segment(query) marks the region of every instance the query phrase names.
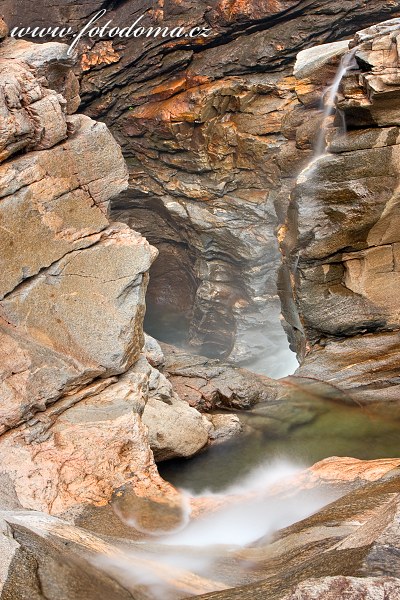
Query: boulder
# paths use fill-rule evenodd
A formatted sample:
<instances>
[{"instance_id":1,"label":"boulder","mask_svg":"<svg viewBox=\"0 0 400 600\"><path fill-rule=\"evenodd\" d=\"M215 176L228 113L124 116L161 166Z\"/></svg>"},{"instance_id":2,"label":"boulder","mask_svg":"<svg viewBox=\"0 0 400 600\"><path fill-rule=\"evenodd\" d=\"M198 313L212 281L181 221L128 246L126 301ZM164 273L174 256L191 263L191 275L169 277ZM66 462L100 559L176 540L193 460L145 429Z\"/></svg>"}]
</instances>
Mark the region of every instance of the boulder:
<instances>
[{"instance_id":1,"label":"boulder","mask_svg":"<svg viewBox=\"0 0 400 600\"><path fill-rule=\"evenodd\" d=\"M2 406L2 431L15 425L56 400L66 393L70 393L99 376L106 377L124 372L138 359L142 345L142 324L144 309L145 274L149 267L154 254L144 239L124 226L113 226L103 232L85 252L73 251L7 295L0 304L4 326L3 341L5 360L2 366L2 384L4 391ZM13 358L15 351L19 357L16 373Z\"/></svg>"},{"instance_id":2,"label":"boulder","mask_svg":"<svg viewBox=\"0 0 400 600\"><path fill-rule=\"evenodd\" d=\"M167 402L150 396L143 414L143 422L148 429L149 442L154 454L155 460L160 461L178 457L189 457L200 451L208 442L210 432L212 428L208 420L186 402L173 394Z\"/></svg>"},{"instance_id":3,"label":"boulder","mask_svg":"<svg viewBox=\"0 0 400 600\"><path fill-rule=\"evenodd\" d=\"M209 435L211 444L214 445L222 443L240 434L243 430L243 426L238 415L218 413L206 416L212 425L213 430Z\"/></svg>"}]
</instances>

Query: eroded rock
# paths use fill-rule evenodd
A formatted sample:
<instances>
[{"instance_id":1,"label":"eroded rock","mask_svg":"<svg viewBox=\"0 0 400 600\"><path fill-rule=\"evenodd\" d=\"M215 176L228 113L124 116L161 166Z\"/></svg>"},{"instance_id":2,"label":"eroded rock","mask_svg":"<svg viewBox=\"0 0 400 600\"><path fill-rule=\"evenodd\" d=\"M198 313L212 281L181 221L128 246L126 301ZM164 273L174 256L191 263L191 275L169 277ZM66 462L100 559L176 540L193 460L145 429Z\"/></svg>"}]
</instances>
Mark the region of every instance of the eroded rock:
<instances>
[{"instance_id":1,"label":"eroded rock","mask_svg":"<svg viewBox=\"0 0 400 600\"><path fill-rule=\"evenodd\" d=\"M86 40L79 51L84 109L88 115L105 120L123 146L131 174L129 192L114 205L117 217L140 231L161 251L153 273L163 276L149 290L149 309L156 320L160 307L169 311L169 319L158 324L165 340L175 344L171 330L181 327L178 337L190 342L198 353L220 358L230 357L243 365L255 364L260 371L279 376L290 371L281 364L290 357L279 322L280 309L276 287L276 271L280 258L274 232L284 214L294 172L308 161L299 148L310 148L309 131L298 136L298 145L285 143L282 120L293 108L301 110L290 68L298 52L316 42L325 43L349 37L359 28L400 14L396 4L370 1L367 12L363 1L352 0L344 6L342 2L263 2L207 3L161 7L153 3L149 10L149 23L170 26L204 26L210 29L209 38L190 40L183 49L179 40L137 38L134 45L124 40ZM107 17L117 23L132 23L141 15L141 5L115 3L109 6ZM68 8L69 24L79 30L101 6L96 0ZM13 4L8 0L0 3L12 26L21 20ZM48 14L23 4L28 19L45 24ZM63 21L62 4L55 2L52 7L55 21ZM276 346L286 347L286 351L277 359ZM334 75L336 55L327 70Z\"/></svg>"},{"instance_id":2,"label":"eroded rock","mask_svg":"<svg viewBox=\"0 0 400 600\"><path fill-rule=\"evenodd\" d=\"M399 69L397 47L400 23L395 19L359 33L350 44L356 63L342 79L337 103L349 127L358 129L341 135L338 119L327 127L327 152L313 161L298 177L289 208L286 226L280 230L280 239L285 258L285 265L281 274L282 303L293 346L297 349L301 364L298 375L326 381L346 392L352 400L398 416L398 385L397 378L399 317L398 286L398 196L400 158L398 140L400 118L396 101L399 85L396 78ZM309 74L315 90L322 90L321 72L317 69ZM300 95L299 100L305 104L304 120L315 121L315 114L307 109L307 100Z\"/></svg>"}]
</instances>

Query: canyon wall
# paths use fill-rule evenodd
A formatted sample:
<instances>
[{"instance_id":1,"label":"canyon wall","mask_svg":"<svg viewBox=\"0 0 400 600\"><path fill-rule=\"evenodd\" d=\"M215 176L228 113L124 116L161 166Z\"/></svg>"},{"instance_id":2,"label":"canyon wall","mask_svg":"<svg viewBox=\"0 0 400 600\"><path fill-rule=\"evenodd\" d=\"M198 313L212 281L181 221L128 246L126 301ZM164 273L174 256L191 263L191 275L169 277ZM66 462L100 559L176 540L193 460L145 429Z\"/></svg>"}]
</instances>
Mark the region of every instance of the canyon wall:
<instances>
[{"instance_id":1,"label":"canyon wall","mask_svg":"<svg viewBox=\"0 0 400 600\"><path fill-rule=\"evenodd\" d=\"M281 261L276 232L285 256L279 282L287 331L303 364L298 375L335 384L358 400L396 402L398 343L396 202L397 172L397 39L393 31L370 30L356 37L358 71L348 75L339 105L354 132L344 139L333 135L328 154L296 181L295 175L309 163L321 124L320 99L323 88L332 80L347 43L327 47L323 59L301 55L293 78L289 65L298 50L316 39L323 41L348 35L360 23L397 13L394 3L372 4L367 16L359 2L331 6L288 3L265 7L238 6L224 14L220 5L206 13L215 37L202 47L144 41L115 48L101 41L83 50L76 71L81 80L85 115L73 114L79 107L79 90L65 46L54 42L40 45L7 39L1 43L2 136L1 145L1 306L2 348L0 449L5 485L11 485L23 505L57 512L86 502L103 503L123 482L151 477L160 485L148 438L158 459L192 455L218 436L211 421L178 397L171 384L156 368L163 361L143 346L144 294L156 250L129 226L108 221L108 205L113 198L113 214L138 229L160 248L149 296L149 325L157 320L157 312L170 323L171 310L187 329L193 346L210 355L226 356L239 361L263 361L272 354L281 367L277 271ZM59 19L81 24L95 6L66 6ZM114 19L131 21L140 7L116 2ZM171 7L152 18L177 23L184 15ZM123 147L129 169L129 179L120 149L104 124L93 121L91 115L106 121ZM205 394L233 406L229 389ZM271 398L271 385L264 381L253 398ZM200 5L190 16L190 23L204 23ZM181 414L179 433L168 426ZM341 22L335 34L325 25ZM12 22L12 7L2 4ZM31 19L44 20L40 10Z\"/></svg>"},{"instance_id":2,"label":"canyon wall","mask_svg":"<svg viewBox=\"0 0 400 600\"><path fill-rule=\"evenodd\" d=\"M289 66L298 50L317 41L329 42L350 35L357 27L398 13L396 3L336 2L315 2L218 3L205 9L203 3L154 5L153 18L171 22L211 23L214 37L203 46L144 42L122 46L99 42L83 50L76 72L81 81L86 115L78 114L79 90L65 46L57 43L34 44L6 39L6 27L0 21L0 358L0 478L1 532L0 586L2 598L33 597L141 597L143 585L127 587L123 576L101 569L95 561L119 551L116 545L60 519L21 508L76 517L78 507L97 506L102 534L117 535L116 518L107 505L114 492L150 506L148 520L154 519L149 498L179 506L179 495L158 476L155 459L192 455L220 436L227 424L237 430L237 421L207 418L195 409L248 408L261 399L272 420L287 427L304 423L303 413L288 417L272 399L281 386L214 361L164 347L165 357L156 342L142 333L149 270L154 275L149 294L150 324L160 312L181 328L182 339L212 356L227 356L239 362L263 361L280 343L276 272L284 254L279 283L287 333L301 360L298 381L326 380L360 403L398 405L399 317L397 294L399 275L398 195L399 151L399 22L362 31L353 40L357 67L344 78L338 104L351 131L340 136L339 120L332 119L326 135L329 152L309 165L322 126L319 102L324 88L331 82L347 44L331 45L299 56L293 77ZM374 592L393 595L398 589L396 551L398 512L398 474L396 470L384 481L355 493L276 536L275 545L246 549L261 566L253 586L211 595L218 598L281 596ZM67 2L54 7L52 18L81 24L98 5L90 2L79 5ZM145 9L144 3L105 3L122 22ZM218 582L191 580L191 572L184 582L195 594L222 588ZM42 23L49 16L22 1L17 12ZM259 581L267 557L273 561L269 581ZM122 146L130 169L128 174L120 148L105 124L91 118L106 121ZM4 1L0 5L12 20L15 5ZM136 227L158 246L158 251L126 224ZM128 224L109 221L110 201L114 215ZM287 556L285 542L300 549ZM334 478L343 473L343 463L333 469ZM353 475L359 486L363 465Z\"/></svg>"},{"instance_id":3,"label":"canyon wall","mask_svg":"<svg viewBox=\"0 0 400 600\"><path fill-rule=\"evenodd\" d=\"M343 79L337 101L336 119L331 118L326 132L327 150L323 156L318 157L300 174L293 191L286 224L279 233L286 264L282 272L282 300L292 339L302 362L298 375L327 381L347 391L354 400L376 406L383 404L389 411L398 406L399 383L398 378L400 329L399 274L399 189L400 173L399 135L400 117L400 20L396 19L359 32L350 44L356 62ZM303 123L296 131L307 129L317 137L321 118L313 111L312 96L320 93L324 69L316 59L317 53L305 52L300 55L296 67L298 97L304 109ZM293 291L293 299L287 292L289 280ZM346 136L342 131L343 119L348 129Z\"/></svg>"},{"instance_id":4,"label":"canyon wall","mask_svg":"<svg viewBox=\"0 0 400 600\"><path fill-rule=\"evenodd\" d=\"M5 38L0 43L0 231L0 506L10 504L55 513L90 504L101 505L110 500L115 489L129 481L148 495L154 483L155 494L169 489L158 475L150 445L161 458L192 455L206 445L217 427L176 395L167 379L156 369L164 359L156 342L143 336L143 323L148 272L158 252L138 233L121 223L109 221L109 201L128 186L128 173L120 148L105 124L74 113L79 105L79 86L65 45L53 42L41 45ZM179 413L180 427L169 433L165 422L175 421ZM3 39L8 32L1 21Z\"/></svg>"},{"instance_id":5,"label":"canyon wall","mask_svg":"<svg viewBox=\"0 0 400 600\"><path fill-rule=\"evenodd\" d=\"M89 117L72 114L79 105L78 86L63 44L51 43L42 46L6 39L0 45L1 149L0 247L1 281L0 449L2 488L12 487L21 505L57 512L78 501L99 501L125 480L133 458L128 456L130 447L137 445L137 465L148 469L152 460L138 416L144 405L143 393L146 377L135 365L140 357L143 344L142 324L147 273L157 252L142 237L124 225L110 223L107 216L108 201L127 187L127 172L120 148L104 124L94 122Z\"/></svg>"},{"instance_id":6,"label":"canyon wall","mask_svg":"<svg viewBox=\"0 0 400 600\"><path fill-rule=\"evenodd\" d=\"M53 3L51 18L55 24L68 22L73 28L83 27L99 8L106 8L114 24L126 27L146 11L145 24L204 26L211 29L210 37L197 40L137 38L128 40L91 40L82 46L79 74L82 90L82 112L107 124L122 147L129 167L129 188L113 203L116 218L130 224L159 249L147 295L149 332L168 341L187 341L198 353L235 360L278 376L290 370L286 339L279 322L280 308L276 287L276 273L280 258L275 231L284 218L293 177L309 159L301 151L308 139L288 144L285 134L292 136L295 123L282 124L282 117L299 105L291 70L297 53L305 47L349 37L362 27L400 14L397 2L368 2L368 8L363 0L301 2L290 0L279 2L117 2ZM12 25L28 24L50 24L47 10L41 7L1 0L0 9Z\"/></svg>"}]
</instances>

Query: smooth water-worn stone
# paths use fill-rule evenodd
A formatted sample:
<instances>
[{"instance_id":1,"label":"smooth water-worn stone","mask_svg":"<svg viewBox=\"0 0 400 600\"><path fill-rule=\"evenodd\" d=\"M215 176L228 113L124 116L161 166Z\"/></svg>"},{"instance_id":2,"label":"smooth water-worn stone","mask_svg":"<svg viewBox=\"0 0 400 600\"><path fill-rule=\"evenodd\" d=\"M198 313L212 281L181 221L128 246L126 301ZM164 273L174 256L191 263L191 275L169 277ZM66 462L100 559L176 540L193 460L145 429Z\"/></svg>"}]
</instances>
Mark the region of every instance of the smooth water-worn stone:
<instances>
[{"instance_id":1,"label":"smooth water-worn stone","mask_svg":"<svg viewBox=\"0 0 400 600\"><path fill-rule=\"evenodd\" d=\"M318 489L326 486L331 489L338 488L343 492L353 490L363 486L367 483L377 481L400 469L400 459L393 458L387 459L365 460L361 460L349 457L340 457L336 456L322 460L293 478L291 485L291 491L295 493L299 489Z\"/></svg>"},{"instance_id":2,"label":"smooth water-worn stone","mask_svg":"<svg viewBox=\"0 0 400 600\"><path fill-rule=\"evenodd\" d=\"M2 596L6 599L19 598L41 600L47 598L55 598L77 600L84 597L90 600L104 596L117 600L149 600L152 596L152 580L166 595L178 598L196 595L215 589L224 589L226 585L197 575L189 570L171 565L166 567L144 552L142 546L125 542L121 547L115 539L104 539L62 520L37 512L23 511L19 513L7 512L1 513L1 525L8 530L0 539L2 550L9 539L14 540L13 555L8 557L9 567L7 577L2 588ZM23 581L20 573L24 574Z\"/></svg>"},{"instance_id":3,"label":"smooth water-worn stone","mask_svg":"<svg viewBox=\"0 0 400 600\"><path fill-rule=\"evenodd\" d=\"M162 481L141 479L142 489L125 486L114 496L114 508L125 523L123 528L117 525L110 531L104 522L102 530L89 531L64 520L33 511L7 510L2 512L0 520L0 589L5 597L41 598L45 589L47 597L73 598L88 597L106 588L117 599L120 588L130 597L147 599L153 595L152 584L157 583L164 595L181 598L213 592L204 597L230 598L292 598L295 591L307 593L317 600L319 591L337 592L339 583L348 591L368 593L395 590L398 579L396 549L398 530L398 475L389 474L382 478L390 464L380 461L351 463L349 459L332 459L329 464L316 465L312 474L323 474L317 481L303 480L304 485L320 485L335 473L339 477L346 460L345 478L354 480L355 490L304 520L243 548L218 547L218 575L211 569L206 577L190 572L190 560L200 556L204 564L205 553L195 548L185 547L185 558L181 566L175 562L165 570L163 563L171 548L173 557L177 549L148 538L150 532L161 534L177 527L188 510L188 505L182 503L182 496ZM254 492L244 496L214 496L191 499L191 518L201 520L206 514L255 501ZM264 502L273 497L285 503L288 494L294 494L290 479L265 490ZM248 584L237 589L227 589L233 580ZM136 525L139 529L140 538L128 532ZM376 482L359 489L365 479ZM143 573L150 576L143 581ZM372 575L365 575L364 568Z\"/></svg>"},{"instance_id":4,"label":"smooth water-worn stone","mask_svg":"<svg viewBox=\"0 0 400 600\"><path fill-rule=\"evenodd\" d=\"M190 457L202 449L208 442L210 432L212 428L208 420L186 402L173 395L167 402L156 398L150 398L146 404L143 415L143 422L148 429L149 442L154 454L155 460L160 461L178 457Z\"/></svg>"},{"instance_id":5,"label":"smooth water-worn stone","mask_svg":"<svg viewBox=\"0 0 400 600\"><path fill-rule=\"evenodd\" d=\"M348 50L349 44L347 40L315 46L302 51L297 56L293 71L294 76L298 79L303 79L318 74L320 76L324 66L332 60L343 54Z\"/></svg>"}]
</instances>

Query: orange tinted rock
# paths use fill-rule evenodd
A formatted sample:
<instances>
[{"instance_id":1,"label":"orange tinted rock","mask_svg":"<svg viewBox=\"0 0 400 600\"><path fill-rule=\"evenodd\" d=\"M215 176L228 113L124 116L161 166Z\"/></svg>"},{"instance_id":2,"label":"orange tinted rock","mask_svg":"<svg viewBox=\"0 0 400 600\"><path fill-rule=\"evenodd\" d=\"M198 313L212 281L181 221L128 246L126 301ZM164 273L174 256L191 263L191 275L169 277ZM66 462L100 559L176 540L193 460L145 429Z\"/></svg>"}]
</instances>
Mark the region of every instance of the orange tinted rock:
<instances>
[{"instance_id":1,"label":"orange tinted rock","mask_svg":"<svg viewBox=\"0 0 400 600\"><path fill-rule=\"evenodd\" d=\"M111 41L100 41L92 49L83 54L80 59L80 63L82 72L88 71L95 67L107 65L118 62L120 59L120 55L115 50Z\"/></svg>"}]
</instances>

